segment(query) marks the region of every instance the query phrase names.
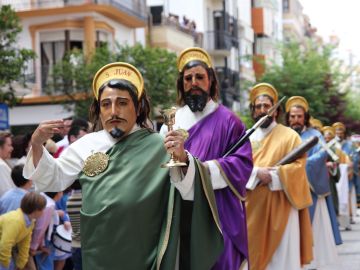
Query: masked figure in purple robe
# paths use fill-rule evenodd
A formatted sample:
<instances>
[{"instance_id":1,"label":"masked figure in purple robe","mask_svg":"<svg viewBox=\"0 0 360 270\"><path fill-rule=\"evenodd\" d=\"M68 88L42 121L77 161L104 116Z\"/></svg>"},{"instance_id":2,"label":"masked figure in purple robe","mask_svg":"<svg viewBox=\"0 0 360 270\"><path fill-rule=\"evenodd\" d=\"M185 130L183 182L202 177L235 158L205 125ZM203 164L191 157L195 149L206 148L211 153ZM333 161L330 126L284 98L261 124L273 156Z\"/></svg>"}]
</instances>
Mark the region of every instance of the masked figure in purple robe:
<instances>
[{"instance_id":1,"label":"masked figure in purple robe","mask_svg":"<svg viewBox=\"0 0 360 270\"><path fill-rule=\"evenodd\" d=\"M214 191L224 243L224 249L211 269L222 270L237 270L247 262L248 256L247 230L244 200L246 193L245 187L253 167L251 144L247 142L227 157L222 156L243 136L246 130L244 125L238 117L229 109L218 103L219 91L219 84L214 71L210 56L201 48L191 48L182 52L178 58L177 102L180 108L176 111L174 131L167 132L167 127L163 126L160 132L165 135L165 148L175 156L179 161L192 163L192 159L197 159L205 165ZM194 217L192 213L193 196L193 178L183 176L185 171L191 177L190 166L179 170L178 181L174 184L180 192L183 198L181 209L180 250L180 269L190 269L188 254L193 247L190 241L191 228L187 226ZM172 179L177 179L173 174Z\"/></svg>"}]
</instances>

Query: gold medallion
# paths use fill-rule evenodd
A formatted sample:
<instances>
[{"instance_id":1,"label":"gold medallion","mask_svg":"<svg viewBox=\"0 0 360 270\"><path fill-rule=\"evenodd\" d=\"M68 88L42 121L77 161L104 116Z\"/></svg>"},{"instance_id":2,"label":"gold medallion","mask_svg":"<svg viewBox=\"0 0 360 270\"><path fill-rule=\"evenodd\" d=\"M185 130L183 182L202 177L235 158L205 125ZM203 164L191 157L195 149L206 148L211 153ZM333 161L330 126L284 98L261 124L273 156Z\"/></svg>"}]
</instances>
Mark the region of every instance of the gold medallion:
<instances>
[{"instance_id":1,"label":"gold medallion","mask_svg":"<svg viewBox=\"0 0 360 270\"><path fill-rule=\"evenodd\" d=\"M95 176L103 172L107 168L109 160L109 156L106 154L101 152L97 152L92 154L85 160L85 161L83 169L84 174L91 177Z\"/></svg>"}]
</instances>

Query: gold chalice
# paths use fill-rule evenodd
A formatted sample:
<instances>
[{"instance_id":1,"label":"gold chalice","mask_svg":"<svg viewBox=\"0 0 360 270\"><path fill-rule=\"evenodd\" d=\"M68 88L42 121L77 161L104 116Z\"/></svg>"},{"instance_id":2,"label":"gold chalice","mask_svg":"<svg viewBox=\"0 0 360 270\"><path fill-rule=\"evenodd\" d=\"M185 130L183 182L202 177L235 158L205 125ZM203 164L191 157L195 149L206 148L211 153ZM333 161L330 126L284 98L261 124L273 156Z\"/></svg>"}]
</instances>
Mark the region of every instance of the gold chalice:
<instances>
[{"instance_id":1,"label":"gold chalice","mask_svg":"<svg viewBox=\"0 0 360 270\"><path fill-rule=\"evenodd\" d=\"M175 119L176 109L175 107L171 107L173 108L162 110L162 112L161 112L164 118L164 124L168 126L168 131L172 131L173 130L173 126L175 123ZM172 152L169 162L161 165L161 169L162 168L183 167L188 165L186 163L178 161L174 156Z\"/></svg>"}]
</instances>

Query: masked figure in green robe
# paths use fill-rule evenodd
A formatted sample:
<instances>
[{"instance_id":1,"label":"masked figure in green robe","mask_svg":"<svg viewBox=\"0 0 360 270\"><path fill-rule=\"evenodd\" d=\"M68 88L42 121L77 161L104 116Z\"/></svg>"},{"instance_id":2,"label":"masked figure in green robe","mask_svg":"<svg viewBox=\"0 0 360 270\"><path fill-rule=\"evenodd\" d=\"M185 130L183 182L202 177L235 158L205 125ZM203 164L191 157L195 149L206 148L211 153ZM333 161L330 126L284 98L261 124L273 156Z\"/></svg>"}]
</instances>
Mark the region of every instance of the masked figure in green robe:
<instances>
[{"instance_id":1,"label":"masked figure in green robe","mask_svg":"<svg viewBox=\"0 0 360 270\"><path fill-rule=\"evenodd\" d=\"M172 184L175 175L187 174L184 168L182 173L179 168L164 169L159 166L168 161L170 149L165 150L163 138L151 129L149 117L150 107L142 76L135 67L126 63L119 62L106 65L97 72L93 80L94 101L90 109L90 119L93 124L94 132L87 134L69 146L58 159L54 159L42 145L65 126L62 120L43 121L33 133L30 150L24 170L25 177L34 181L37 189L44 191L63 191L78 178L82 186L81 235L83 270L95 269L118 270L176 269L179 246L179 237L181 194ZM223 242L215 199L207 171L197 159L190 157L188 161L189 170L194 171L194 204L192 221L188 225L191 232L191 242L190 253L191 269L210 269L222 252Z\"/></svg>"}]
</instances>

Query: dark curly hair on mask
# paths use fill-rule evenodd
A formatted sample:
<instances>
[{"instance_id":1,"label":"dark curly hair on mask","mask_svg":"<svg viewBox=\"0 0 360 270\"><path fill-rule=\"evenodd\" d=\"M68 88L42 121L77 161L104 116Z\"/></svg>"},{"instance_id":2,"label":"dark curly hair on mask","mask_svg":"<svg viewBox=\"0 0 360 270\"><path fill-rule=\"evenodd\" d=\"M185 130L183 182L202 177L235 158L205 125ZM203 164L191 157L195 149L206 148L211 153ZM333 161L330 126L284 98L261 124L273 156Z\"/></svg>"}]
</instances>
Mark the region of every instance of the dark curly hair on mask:
<instances>
[{"instance_id":1,"label":"dark curly hair on mask","mask_svg":"<svg viewBox=\"0 0 360 270\"><path fill-rule=\"evenodd\" d=\"M130 82L126 80L120 79L114 79L104 83L99 90L98 100L94 98L89 111L89 119L93 126L93 131L97 131L103 129L102 124L100 120L100 103L99 101L104 90L107 87L120 90L127 91L130 95L134 104L136 111L139 112L137 117L136 122L140 127L148 129L153 131L153 124L150 119L150 103L145 90L143 92L139 100L138 97L138 92L135 86Z\"/></svg>"}]
</instances>

